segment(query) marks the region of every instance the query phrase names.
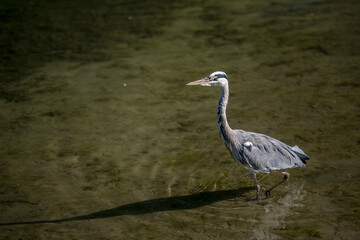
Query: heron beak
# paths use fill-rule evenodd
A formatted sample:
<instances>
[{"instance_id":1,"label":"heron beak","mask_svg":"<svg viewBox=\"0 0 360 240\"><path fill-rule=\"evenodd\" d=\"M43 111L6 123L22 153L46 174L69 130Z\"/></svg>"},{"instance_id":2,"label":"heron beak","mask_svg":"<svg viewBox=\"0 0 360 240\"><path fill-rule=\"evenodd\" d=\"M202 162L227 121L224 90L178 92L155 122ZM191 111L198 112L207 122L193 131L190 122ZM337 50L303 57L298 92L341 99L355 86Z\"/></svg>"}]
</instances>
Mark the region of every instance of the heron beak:
<instances>
[{"instance_id":1,"label":"heron beak","mask_svg":"<svg viewBox=\"0 0 360 240\"><path fill-rule=\"evenodd\" d=\"M193 86L194 85L201 85L209 83L210 79L208 77L195 81L191 82L185 85Z\"/></svg>"}]
</instances>

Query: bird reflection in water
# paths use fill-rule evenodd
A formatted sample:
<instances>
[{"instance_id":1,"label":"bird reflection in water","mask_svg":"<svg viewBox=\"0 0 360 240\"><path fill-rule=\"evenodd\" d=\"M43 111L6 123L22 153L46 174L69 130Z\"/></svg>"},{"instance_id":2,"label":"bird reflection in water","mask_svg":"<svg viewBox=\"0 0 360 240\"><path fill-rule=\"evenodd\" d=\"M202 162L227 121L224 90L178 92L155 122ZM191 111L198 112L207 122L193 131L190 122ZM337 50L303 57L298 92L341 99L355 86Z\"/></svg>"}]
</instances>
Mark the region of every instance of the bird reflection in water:
<instances>
[{"instance_id":1,"label":"bird reflection in water","mask_svg":"<svg viewBox=\"0 0 360 240\"><path fill-rule=\"evenodd\" d=\"M274 229L286 229L286 218L294 214L294 210L291 208L297 207L301 207L305 206L301 202L305 197L307 192L304 189L304 182L300 186L296 186L292 185L291 190L282 197L275 201L268 201L264 206L264 211L259 220L254 217L255 226L253 226L253 231L251 232L252 238L259 239L280 239L280 236L270 232L269 230Z\"/></svg>"}]
</instances>

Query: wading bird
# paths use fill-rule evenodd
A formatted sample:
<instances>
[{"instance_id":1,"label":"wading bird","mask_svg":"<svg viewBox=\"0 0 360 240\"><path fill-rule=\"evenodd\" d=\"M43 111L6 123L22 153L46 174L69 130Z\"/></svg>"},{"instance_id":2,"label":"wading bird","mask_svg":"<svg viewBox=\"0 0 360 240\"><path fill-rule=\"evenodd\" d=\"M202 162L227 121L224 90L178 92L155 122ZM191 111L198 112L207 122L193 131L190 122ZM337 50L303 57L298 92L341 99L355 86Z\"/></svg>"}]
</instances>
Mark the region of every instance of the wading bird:
<instances>
[{"instance_id":1,"label":"wading bird","mask_svg":"<svg viewBox=\"0 0 360 240\"><path fill-rule=\"evenodd\" d=\"M310 158L297 146L292 147L278 140L266 135L242 130L235 130L231 129L228 123L226 115L226 107L228 102L229 90L227 75L223 72L217 71L204 78L187 84L188 85L215 86L219 86L221 90L221 95L218 108L218 127L220 135L235 161L241 164L248 170L254 181L256 188L256 200L259 196L260 186L257 181L256 174L260 172L269 173L273 171L280 171L284 176L282 181L266 191L266 196L270 195L271 190L289 179L290 174L284 170L297 167L305 167L306 161Z\"/></svg>"}]
</instances>

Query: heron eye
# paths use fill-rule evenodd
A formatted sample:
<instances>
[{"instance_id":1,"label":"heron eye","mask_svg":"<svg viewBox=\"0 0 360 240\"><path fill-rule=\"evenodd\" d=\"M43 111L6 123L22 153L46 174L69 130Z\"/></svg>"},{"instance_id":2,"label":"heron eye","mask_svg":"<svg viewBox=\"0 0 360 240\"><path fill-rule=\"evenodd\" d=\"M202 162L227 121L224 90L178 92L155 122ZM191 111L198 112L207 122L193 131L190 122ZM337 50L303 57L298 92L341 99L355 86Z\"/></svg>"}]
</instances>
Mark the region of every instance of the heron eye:
<instances>
[{"instance_id":1,"label":"heron eye","mask_svg":"<svg viewBox=\"0 0 360 240\"><path fill-rule=\"evenodd\" d=\"M214 81L218 80L218 77L216 76L214 77L213 78Z\"/></svg>"}]
</instances>

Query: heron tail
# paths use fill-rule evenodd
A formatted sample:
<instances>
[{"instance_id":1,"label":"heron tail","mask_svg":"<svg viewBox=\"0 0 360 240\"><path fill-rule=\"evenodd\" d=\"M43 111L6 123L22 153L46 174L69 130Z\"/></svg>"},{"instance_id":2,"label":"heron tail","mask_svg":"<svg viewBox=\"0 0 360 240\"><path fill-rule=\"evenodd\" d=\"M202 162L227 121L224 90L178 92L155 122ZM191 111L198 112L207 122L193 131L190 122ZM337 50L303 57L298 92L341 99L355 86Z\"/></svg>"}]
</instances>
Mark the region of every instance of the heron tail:
<instances>
[{"instance_id":1,"label":"heron tail","mask_svg":"<svg viewBox=\"0 0 360 240\"><path fill-rule=\"evenodd\" d=\"M292 147L291 146L292 151L297 155L304 164L306 164L306 160L310 160L309 156L306 155L302 149L301 149L296 145Z\"/></svg>"}]
</instances>

